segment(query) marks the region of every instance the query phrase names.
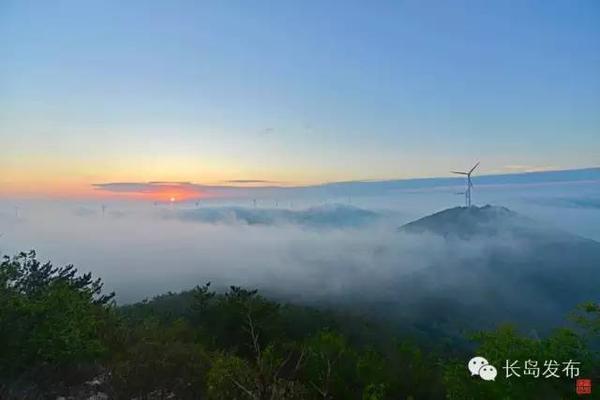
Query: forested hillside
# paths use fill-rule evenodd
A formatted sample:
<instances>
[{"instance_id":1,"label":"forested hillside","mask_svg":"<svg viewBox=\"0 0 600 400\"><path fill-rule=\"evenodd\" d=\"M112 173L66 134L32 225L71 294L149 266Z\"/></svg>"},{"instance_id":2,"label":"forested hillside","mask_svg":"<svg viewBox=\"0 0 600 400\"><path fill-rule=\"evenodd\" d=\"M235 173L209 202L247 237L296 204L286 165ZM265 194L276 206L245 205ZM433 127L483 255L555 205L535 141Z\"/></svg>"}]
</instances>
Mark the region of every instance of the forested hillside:
<instances>
[{"instance_id":1,"label":"forested hillside","mask_svg":"<svg viewBox=\"0 0 600 400\"><path fill-rule=\"evenodd\" d=\"M262 296L254 290L234 286L224 293L215 293L208 282L180 294L169 293L141 303L119 307L114 304L113 295L102 292L102 283L88 274L80 275L73 266L61 267L39 263L34 252L3 258L0 268L0 399L55 399L59 397L78 399L348 399L374 400L387 399L539 399L572 398L575 392L574 379L563 376L548 379L526 376L507 378L502 368L506 360L575 360L580 362L580 376L598 380L600 361L597 350L600 336L600 307L596 304L584 304L565 317L565 326L544 337L505 325L491 331L464 332L461 343L452 335L437 331L436 336L422 336L410 334L421 330L389 324L385 321L349 312L278 303ZM485 356L499 371L494 383L471 376L466 365L473 355Z\"/></svg>"}]
</instances>

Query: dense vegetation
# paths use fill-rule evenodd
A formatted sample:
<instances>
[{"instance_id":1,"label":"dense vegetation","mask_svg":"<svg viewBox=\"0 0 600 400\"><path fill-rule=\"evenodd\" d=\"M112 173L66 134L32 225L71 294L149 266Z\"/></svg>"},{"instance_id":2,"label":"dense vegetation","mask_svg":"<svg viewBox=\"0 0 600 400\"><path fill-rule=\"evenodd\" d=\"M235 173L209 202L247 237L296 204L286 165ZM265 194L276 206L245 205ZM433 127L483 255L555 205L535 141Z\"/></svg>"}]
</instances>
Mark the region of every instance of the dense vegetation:
<instances>
[{"instance_id":1,"label":"dense vegetation","mask_svg":"<svg viewBox=\"0 0 600 400\"><path fill-rule=\"evenodd\" d=\"M90 274L79 275L73 266L57 267L39 262L34 252L4 258L0 267L0 399L28 399L66 397L80 398L89 387L116 399L311 399L532 399L573 398L574 380L563 376L549 379L526 376L508 379L502 370L505 360L580 360L580 376L598 380L599 367L600 307L596 304L584 304L570 316L571 324L544 338L521 334L515 327L503 326L494 331L468 333L471 349L450 348L447 338L440 336L434 344L405 336L383 323L345 312L316 309L274 302L251 290L235 287L224 293L212 292L209 283L179 294L170 293L131 306L115 307L112 294L103 294L101 280L93 280ZM484 356L499 370L496 382L487 382L469 374L465 363L475 354Z\"/></svg>"}]
</instances>

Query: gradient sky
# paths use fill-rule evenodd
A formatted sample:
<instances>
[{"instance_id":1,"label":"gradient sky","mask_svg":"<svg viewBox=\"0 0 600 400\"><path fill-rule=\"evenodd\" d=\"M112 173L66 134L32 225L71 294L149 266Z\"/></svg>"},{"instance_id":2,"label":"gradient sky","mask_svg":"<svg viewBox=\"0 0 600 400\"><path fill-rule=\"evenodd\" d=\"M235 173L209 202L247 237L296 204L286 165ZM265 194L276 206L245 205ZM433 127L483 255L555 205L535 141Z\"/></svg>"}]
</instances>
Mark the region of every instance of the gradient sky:
<instances>
[{"instance_id":1,"label":"gradient sky","mask_svg":"<svg viewBox=\"0 0 600 400\"><path fill-rule=\"evenodd\" d=\"M0 1L0 195L82 195L90 192L94 182L188 181L213 184L231 180L266 180L288 185L342 180L442 176L482 159L482 173L585 167L600 165L600 1L267 1L6 1Z\"/></svg>"}]
</instances>

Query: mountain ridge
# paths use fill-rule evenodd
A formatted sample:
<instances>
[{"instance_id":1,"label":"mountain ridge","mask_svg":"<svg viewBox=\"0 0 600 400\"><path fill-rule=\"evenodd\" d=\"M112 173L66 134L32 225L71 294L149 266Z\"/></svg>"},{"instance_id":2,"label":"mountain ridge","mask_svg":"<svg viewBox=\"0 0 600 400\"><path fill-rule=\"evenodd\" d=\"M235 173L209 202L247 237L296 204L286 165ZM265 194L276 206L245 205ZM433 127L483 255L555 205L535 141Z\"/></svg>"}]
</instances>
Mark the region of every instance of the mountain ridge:
<instances>
[{"instance_id":1,"label":"mountain ridge","mask_svg":"<svg viewBox=\"0 0 600 400\"><path fill-rule=\"evenodd\" d=\"M489 237L505 235L510 235L529 240L572 241L589 241L600 244L592 240L562 230L548 223L535 220L505 207L488 204L484 206L458 207L446 209L405 224L398 228L399 232L416 233L430 233L448 238L454 237L462 239L469 239L477 237Z\"/></svg>"}]
</instances>

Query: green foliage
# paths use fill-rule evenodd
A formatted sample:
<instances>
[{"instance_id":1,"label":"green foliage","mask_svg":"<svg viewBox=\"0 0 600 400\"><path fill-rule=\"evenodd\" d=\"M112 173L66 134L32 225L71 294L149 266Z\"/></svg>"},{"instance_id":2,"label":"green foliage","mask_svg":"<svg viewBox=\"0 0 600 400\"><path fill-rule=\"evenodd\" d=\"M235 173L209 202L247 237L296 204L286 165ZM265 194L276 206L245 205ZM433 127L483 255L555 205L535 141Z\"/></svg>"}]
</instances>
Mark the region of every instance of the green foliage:
<instances>
[{"instance_id":1,"label":"green foliage","mask_svg":"<svg viewBox=\"0 0 600 400\"><path fill-rule=\"evenodd\" d=\"M202 346L194 341L195 334L186 322L179 320L167 325L162 325L155 320L149 319L142 323L128 328L124 344L124 351L115 354L109 366L112 373L112 382L114 389L121 397L126 398L138 397L143 398L151 394L162 396L173 394L179 399L197 399L204 390L204 379L209 362Z\"/></svg>"},{"instance_id":2,"label":"green foliage","mask_svg":"<svg viewBox=\"0 0 600 400\"><path fill-rule=\"evenodd\" d=\"M319 398L325 399L336 398L351 398L352 393L356 393L357 384L356 367L356 354L348 345L344 337L335 332L329 331L322 331L307 341L307 357L305 369L305 375L312 388L317 392Z\"/></svg>"},{"instance_id":3,"label":"green foliage","mask_svg":"<svg viewBox=\"0 0 600 400\"><path fill-rule=\"evenodd\" d=\"M247 388L253 388L254 384L254 372L248 361L236 356L228 354L214 354L212 366L208 375L208 398L215 400L232 400L253 398L254 394Z\"/></svg>"},{"instance_id":4,"label":"green foliage","mask_svg":"<svg viewBox=\"0 0 600 400\"><path fill-rule=\"evenodd\" d=\"M287 345L276 338L281 338L281 323L280 306L257 295L257 291L249 291L236 287L231 287L229 292L222 296L216 297L210 294L207 285L194 291L195 301L193 307L196 313L194 317L204 338L212 338L211 342L229 350L231 353L216 352L208 378L209 397L216 399L224 398L287 399L305 398L303 385L293 380L295 371L289 367L296 358L296 370L301 361L294 346Z\"/></svg>"},{"instance_id":5,"label":"green foliage","mask_svg":"<svg viewBox=\"0 0 600 400\"><path fill-rule=\"evenodd\" d=\"M104 305L110 302L114 296L114 293L102 294L102 286L101 279L92 280L91 272L77 276L77 269L72 265L61 267L55 267L49 262L42 264L37 260L35 250L27 253L23 252L12 258L4 256L0 268L0 286L4 290L23 295L29 298L33 298L43 295L48 288L60 283L65 285L71 289L84 295L94 304Z\"/></svg>"},{"instance_id":6,"label":"green foliage","mask_svg":"<svg viewBox=\"0 0 600 400\"><path fill-rule=\"evenodd\" d=\"M248 341L249 322L262 328L261 334L257 339L260 345L264 347L280 333L279 305L258 295L256 290L247 290L233 286L224 296L217 297L214 306L200 315L200 324L206 332L210 332L215 344L218 348L231 349L245 355L251 355L254 351L254 345ZM208 317L203 320L202 315Z\"/></svg>"},{"instance_id":7,"label":"green foliage","mask_svg":"<svg viewBox=\"0 0 600 400\"><path fill-rule=\"evenodd\" d=\"M502 370L505 360L575 360L581 362L581 375L593 377L599 373L600 306L592 303L580 306L570 318L577 324L574 329L558 329L543 338L524 336L511 326L504 326L490 332L478 332L469 338L478 347L468 354L426 347L405 337L396 341L393 329L347 312L331 311L278 303L260 296L257 291L233 286L221 295L210 290L210 283L180 294L170 293L136 304L117 308L112 305L113 294L103 295L101 280L93 280L89 274L79 275L73 266L58 267L37 262L34 251L3 259L0 265L0 384L0 398L28 398L23 393L7 387L19 382L36 382L43 394L58 393L56 385L80 384L94 376L104 376L111 399L175 398L182 399L312 400L469 399L530 399L567 398L574 393L571 379L505 379ZM494 384L469 375L466 363L473 354L485 356L500 372ZM93 365L92 374L78 375L75 371ZM447 336L440 334L436 343L446 343Z\"/></svg>"},{"instance_id":8,"label":"green foliage","mask_svg":"<svg viewBox=\"0 0 600 400\"><path fill-rule=\"evenodd\" d=\"M479 345L474 354L483 356L498 369L498 375L493 385L477 377L471 377L466 367L467 358L446 365L444 378L449 398L454 399L489 398L500 399L525 399L567 398L574 393L573 380L565 377L561 372L560 378L534 378L530 376L513 377L507 378L503 369L507 362L519 361L521 366L525 360L535 360L543 373L545 360L555 360L559 363L570 360L581 362L581 376L590 376L595 364L582 338L573 331L566 329L558 329L545 339L532 338L519 334L513 326L505 325L492 332L480 332L472 336Z\"/></svg>"},{"instance_id":9,"label":"green foliage","mask_svg":"<svg viewBox=\"0 0 600 400\"><path fill-rule=\"evenodd\" d=\"M571 318L584 332L584 335L588 341L590 341L597 345L600 340L600 304L589 302L580 305L575 312L572 313Z\"/></svg>"},{"instance_id":10,"label":"green foliage","mask_svg":"<svg viewBox=\"0 0 600 400\"><path fill-rule=\"evenodd\" d=\"M209 398L274 399L300 398L305 399L434 399L446 397L454 399L499 398L516 399L567 396L573 393L572 381L561 380L549 382L519 380L505 384L499 376L494 384L471 378L465 364L473 353L459 353L459 359L449 360L450 354L425 348L410 340L394 341L387 330L346 313L339 314L290 305L279 305L260 296L256 292L233 287L226 294L216 294L210 291L210 284L183 295L190 301L189 311L184 311L194 328L198 340L210 349L210 367L207 374L207 391ZM559 329L544 339L535 339L520 335L514 328L507 326L491 332L479 332L469 338L480 345L476 353L482 353L501 370L504 359L575 359L592 369L582 369L582 374L589 373L598 362L592 356L586 335L580 335L573 330ZM581 326L592 332L597 315L594 308L585 307L577 315ZM155 300L166 303L160 306L151 302L143 306L154 310L176 302L169 296L161 296ZM163 313L164 321L171 321L170 313Z\"/></svg>"},{"instance_id":11,"label":"green foliage","mask_svg":"<svg viewBox=\"0 0 600 400\"><path fill-rule=\"evenodd\" d=\"M101 333L105 328L110 312L108 305L113 296L101 294L102 285L100 280L92 280L91 274L77 275L77 271L73 266L53 267L50 263L42 264L37 260L34 251L27 253L21 253L12 259L5 256L0 266L0 360L0 376L17 376L25 374L35 374L37 370L44 366L49 365L56 370L63 371L76 364L93 362L105 355L107 350L101 340Z\"/></svg>"},{"instance_id":12,"label":"green foliage","mask_svg":"<svg viewBox=\"0 0 600 400\"><path fill-rule=\"evenodd\" d=\"M385 394L386 388L384 384L373 384L366 386L363 392L362 400L381 400L385 399Z\"/></svg>"}]
</instances>

